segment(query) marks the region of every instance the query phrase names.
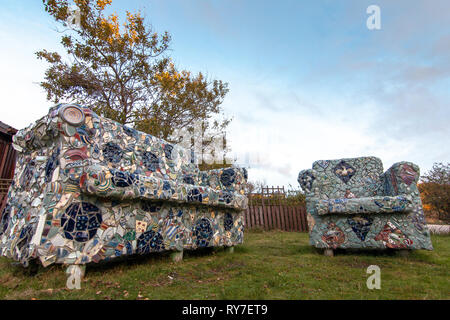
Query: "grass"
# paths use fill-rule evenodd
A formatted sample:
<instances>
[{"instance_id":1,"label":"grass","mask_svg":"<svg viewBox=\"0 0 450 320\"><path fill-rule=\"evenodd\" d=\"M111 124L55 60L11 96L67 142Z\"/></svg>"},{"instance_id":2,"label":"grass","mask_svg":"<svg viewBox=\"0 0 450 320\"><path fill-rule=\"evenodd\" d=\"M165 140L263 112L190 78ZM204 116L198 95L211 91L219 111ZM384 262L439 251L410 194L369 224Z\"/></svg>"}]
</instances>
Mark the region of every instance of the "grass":
<instances>
[{"instance_id":1,"label":"grass","mask_svg":"<svg viewBox=\"0 0 450 320\"><path fill-rule=\"evenodd\" d=\"M88 265L81 290L69 290L65 288L67 276L63 265L53 265L47 268L40 267L33 273L5 258L0 258L0 299L211 299L450 299L450 285L450 236L432 235L434 251L414 251L407 257L401 257L391 252L375 252L371 251L338 253L333 257L325 257L308 244L308 234L291 232L246 232L244 244L236 247L233 255L221 249L185 252L183 262L176 264L171 261L168 254L156 254L140 257L130 257L126 260ZM381 270L381 290L369 290L366 285L367 276L366 270L369 265L378 265Z\"/></svg>"}]
</instances>

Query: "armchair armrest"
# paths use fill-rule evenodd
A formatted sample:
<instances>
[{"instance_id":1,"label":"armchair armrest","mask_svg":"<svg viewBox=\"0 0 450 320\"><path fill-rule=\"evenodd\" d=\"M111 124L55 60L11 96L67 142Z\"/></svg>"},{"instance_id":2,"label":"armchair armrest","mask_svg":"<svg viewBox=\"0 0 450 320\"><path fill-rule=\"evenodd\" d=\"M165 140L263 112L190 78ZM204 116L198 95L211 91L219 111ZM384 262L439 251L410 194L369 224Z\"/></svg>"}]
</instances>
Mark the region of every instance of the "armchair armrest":
<instances>
[{"instance_id":1,"label":"armchair armrest","mask_svg":"<svg viewBox=\"0 0 450 320\"><path fill-rule=\"evenodd\" d=\"M202 186L206 186L210 187L215 190L225 190L239 193L244 194L248 176L247 170L244 168L229 167L231 168L219 169L215 169L207 171L201 171L199 174L199 181Z\"/></svg>"},{"instance_id":2,"label":"armchair armrest","mask_svg":"<svg viewBox=\"0 0 450 320\"><path fill-rule=\"evenodd\" d=\"M399 162L392 165L382 176L382 180L384 184L384 194L387 196L394 196L404 194L410 194L417 191L417 183L420 176L420 170L418 166L410 162Z\"/></svg>"},{"instance_id":3,"label":"armchair armrest","mask_svg":"<svg viewBox=\"0 0 450 320\"><path fill-rule=\"evenodd\" d=\"M348 198L320 200L316 203L316 208L319 215L336 214L362 214L360 213L369 214L392 213L409 213L413 208L413 202L411 196L397 196L393 197L385 196L375 196L377 197Z\"/></svg>"},{"instance_id":4,"label":"armchair armrest","mask_svg":"<svg viewBox=\"0 0 450 320\"><path fill-rule=\"evenodd\" d=\"M311 196L314 194L314 190L317 185L317 172L313 169L306 169L308 170L303 170L299 172L298 178L297 180L299 183L302 189L305 193L307 196Z\"/></svg>"}]
</instances>

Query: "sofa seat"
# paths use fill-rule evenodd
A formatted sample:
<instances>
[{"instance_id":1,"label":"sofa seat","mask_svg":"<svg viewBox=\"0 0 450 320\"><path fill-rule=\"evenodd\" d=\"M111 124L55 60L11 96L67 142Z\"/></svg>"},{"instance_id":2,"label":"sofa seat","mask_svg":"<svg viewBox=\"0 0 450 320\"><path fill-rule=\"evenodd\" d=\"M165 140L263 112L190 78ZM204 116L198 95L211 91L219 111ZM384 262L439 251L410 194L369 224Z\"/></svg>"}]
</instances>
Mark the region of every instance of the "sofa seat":
<instances>
[{"instance_id":1,"label":"sofa seat","mask_svg":"<svg viewBox=\"0 0 450 320\"><path fill-rule=\"evenodd\" d=\"M151 177L118 170L99 165L91 165L85 169L85 173L80 180L80 186L83 193L104 198L109 198L119 200L131 200L135 199L144 200L163 200L181 203L187 203L198 204L243 210L247 209L248 200L245 196L235 191L219 189L218 190L205 186L199 186L170 180L166 180L156 177Z\"/></svg>"}]
</instances>

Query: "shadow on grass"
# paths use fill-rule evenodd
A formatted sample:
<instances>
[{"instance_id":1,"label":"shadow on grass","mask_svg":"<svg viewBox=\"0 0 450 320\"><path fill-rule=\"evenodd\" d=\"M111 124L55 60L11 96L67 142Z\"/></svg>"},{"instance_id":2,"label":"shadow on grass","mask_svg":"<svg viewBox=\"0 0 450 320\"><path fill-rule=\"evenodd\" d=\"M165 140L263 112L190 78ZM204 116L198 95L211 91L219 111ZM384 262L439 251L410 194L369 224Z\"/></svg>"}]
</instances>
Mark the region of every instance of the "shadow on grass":
<instances>
[{"instance_id":1,"label":"shadow on grass","mask_svg":"<svg viewBox=\"0 0 450 320\"><path fill-rule=\"evenodd\" d=\"M298 245L294 250L295 254L301 254L299 255L308 254L312 254L319 253L315 247L308 245Z\"/></svg>"},{"instance_id":2,"label":"shadow on grass","mask_svg":"<svg viewBox=\"0 0 450 320\"><path fill-rule=\"evenodd\" d=\"M149 264L168 263L172 263L170 256L174 251L165 251L161 252L156 252L143 255L136 254L123 256L108 260L103 260L97 263L90 263L86 264L86 271L90 274L101 274L118 269L143 266ZM11 274L16 277L22 278L26 278L49 275L55 272L64 272L69 265L58 264L54 264L47 267L43 267L37 258L29 261L29 267L24 267L21 263L9 260L3 260L4 266L11 270ZM183 259L196 258L211 256L218 254L228 254L225 249L227 247L206 247L193 250L183 250ZM239 245L234 247L234 253L229 256L245 253L249 253L249 249L244 246Z\"/></svg>"},{"instance_id":3,"label":"shadow on grass","mask_svg":"<svg viewBox=\"0 0 450 320\"><path fill-rule=\"evenodd\" d=\"M339 255L346 256L394 256L398 255L397 250L391 249L338 249L334 250L334 256L341 256Z\"/></svg>"},{"instance_id":4,"label":"shadow on grass","mask_svg":"<svg viewBox=\"0 0 450 320\"><path fill-rule=\"evenodd\" d=\"M334 256L361 256L378 257L376 256L385 257L394 257L396 256L401 257L399 250L387 248L388 249L359 249L353 248L345 249L339 248L333 250ZM301 245L297 250L297 252L302 254L313 253L319 255L324 256L324 248L317 248L313 246L307 245ZM407 253L407 258L415 258L418 256L414 249Z\"/></svg>"},{"instance_id":5,"label":"shadow on grass","mask_svg":"<svg viewBox=\"0 0 450 320\"><path fill-rule=\"evenodd\" d=\"M131 255L127 255L109 260L103 260L98 263L91 263L87 265L88 270L89 268L89 273L101 273L119 268L127 267L135 267L149 264L166 263L172 263L170 255L177 251L164 251L162 252L156 252L143 255L135 254ZM188 259L191 257L199 257L213 255L214 253L214 247L208 247L206 248L201 248L194 250L183 250L183 259Z\"/></svg>"},{"instance_id":6,"label":"shadow on grass","mask_svg":"<svg viewBox=\"0 0 450 320\"><path fill-rule=\"evenodd\" d=\"M40 262L36 259L29 261L28 267L25 267L20 263L8 260L2 262L6 264L11 271L11 273L14 277L23 278L31 278L36 277L47 274L50 274L56 271L59 272L64 267L61 265L52 265L48 267L43 267Z\"/></svg>"},{"instance_id":7,"label":"shadow on grass","mask_svg":"<svg viewBox=\"0 0 450 320\"><path fill-rule=\"evenodd\" d=\"M239 246L235 246L234 252L237 253L248 253L250 252L249 248L241 245L237 245Z\"/></svg>"}]
</instances>

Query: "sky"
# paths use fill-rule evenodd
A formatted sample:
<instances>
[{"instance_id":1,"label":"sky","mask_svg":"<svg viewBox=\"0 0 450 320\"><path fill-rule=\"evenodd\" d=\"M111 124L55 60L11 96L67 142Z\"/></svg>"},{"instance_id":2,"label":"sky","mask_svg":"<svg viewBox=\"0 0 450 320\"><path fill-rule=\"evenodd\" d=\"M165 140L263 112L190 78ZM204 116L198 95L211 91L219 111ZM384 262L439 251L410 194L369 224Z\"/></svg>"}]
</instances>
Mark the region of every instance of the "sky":
<instances>
[{"instance_id":1,"label":"sky","mask_svg":"<svg viewBox=\"0 0 450 320\"><path fill-rule=\"evenodd\" d=\"M114 0L109 10L123 17L126 10L133 12L140 10L156 32L168 31L172 37L170 54L177 67L227 82L230 90L222 105L226 116L234 118L226 132L231 148L230 155L238 165L248 168L250 181L298 189L297 175L300 170L310 168L313 161L364 156L376 156L382 160L385 170L398 161L410 161L420 166L423 175L437 162L450 162L450 25L450 0L421 1L341 0L292 1L214 0ZM57 25L45 11L41 0L0 0L0 69L3 75L0 80L0 120L20 130L46 114L52 105L39 85L48 66L33 54L42 49L63 52ZM366 23L371 14L365 11L371 4L380 7L380 29L369 30Z\"/></svg>"}]
</instances>

